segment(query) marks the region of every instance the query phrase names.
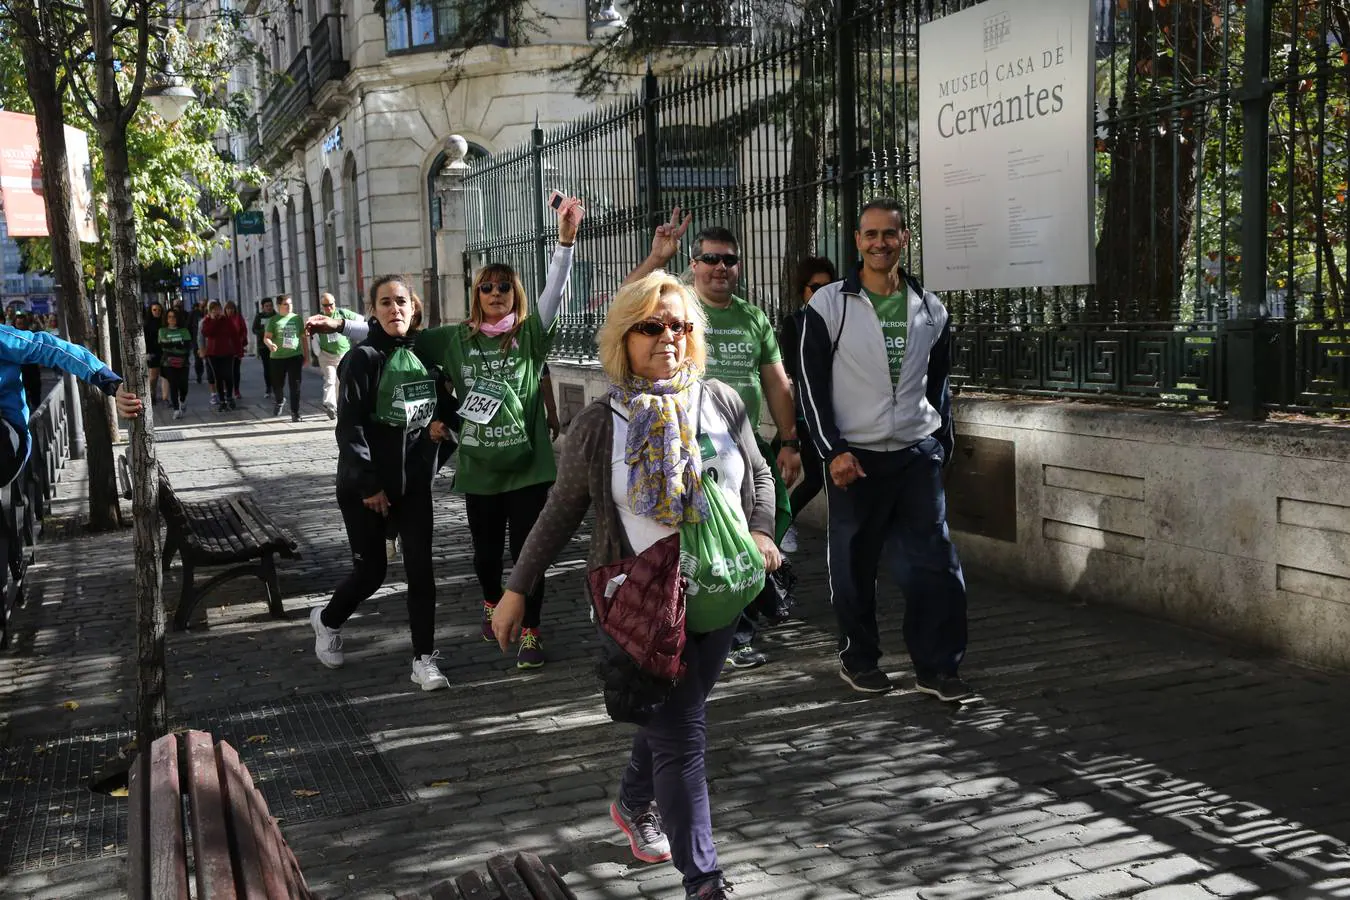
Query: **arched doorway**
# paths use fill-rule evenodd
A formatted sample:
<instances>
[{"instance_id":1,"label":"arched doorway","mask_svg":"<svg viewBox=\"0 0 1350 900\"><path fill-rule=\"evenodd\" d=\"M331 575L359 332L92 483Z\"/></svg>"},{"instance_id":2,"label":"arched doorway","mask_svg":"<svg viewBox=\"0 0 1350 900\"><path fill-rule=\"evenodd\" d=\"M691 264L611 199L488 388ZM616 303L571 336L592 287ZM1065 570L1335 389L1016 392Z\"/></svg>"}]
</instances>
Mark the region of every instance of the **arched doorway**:
<instances>
[{"instance_id":1,"label":"arched doorway","mask_svg":"<svg viewBox=\"0 0 1350 900\"><path fill-rule=\"evenodd\" d=\"M308 314L311 310L302 288L299 265L299 245L297 232L296 209L293 198L288 198L286 205L286 230L287 248L289 255L289 263L288 267L290 288L295 300L295 311L303 316Z\"/></svg>"},{"instance_id":2,"label":"arched doorway","mask_svg":"<svg viewBox=\"0 0 1350 900\"><path fill-rule=\"evenodd\" d=\"M303 211L303 226L305 234L306 270L306 278L311 296L316 304L320 294L317 249L317 240L312 191L306 182L303 191L302 199Z\"/></svg>"},{"instance_id":3,"label":"arched doorway","mask_svg":"<svg viewBox=\"0 0 1350 900\"><path fill-rule=\"evenodd\" d=\"M339 273L336 228L336 213L334 201L334 191L331 171L325 170L321 182L321 205L323 220L323 240L326 284L324 289L339 295L339 290L334 290L339 284Z\"/></svg>"},{"instance_id":4,"label":"arched doorway","mask_svg":"<svg viewBox=\"0 0 1350 900\"><path fill-rule=\"evenodd\" d=\"M344 228L346 245L353 265L353 281L357 298L364 294L365 268L366 260L362 250L357 171L354 155L348 152L344 165L343 176L343 197L345 216Z\"/></svg>"},{"instance_id":5,"label":"arched doorway","mask_svg":"<svg viewBox=\"0 0 1350 900\"><path fill-rule=\"evenodd\" d=\"M272 217L272 256L275 275L275 283L273 293L278 294L287 293L281 231L281 216L279 207L274 207Z\"/></svg>"},{"instance_id":6,"label":"arched doorway","mask_svg":"<svg viewBox=\"0 0 1350 900\"><path fill-rule=\"evenodd\" d=\"M443 151L436 156L428 170L426 185L429 217L427 224L429 231L429 269L433 274L429 284L431 296L429 301L438 313L442 315L440 279L434 275L440 272L438 231L442 228L443 216L440 194L436 187L436 180L446 162L446 153ZM470 142L463 161L471 166L489 155L485 148Z\"/></svg>"}]
</instances>

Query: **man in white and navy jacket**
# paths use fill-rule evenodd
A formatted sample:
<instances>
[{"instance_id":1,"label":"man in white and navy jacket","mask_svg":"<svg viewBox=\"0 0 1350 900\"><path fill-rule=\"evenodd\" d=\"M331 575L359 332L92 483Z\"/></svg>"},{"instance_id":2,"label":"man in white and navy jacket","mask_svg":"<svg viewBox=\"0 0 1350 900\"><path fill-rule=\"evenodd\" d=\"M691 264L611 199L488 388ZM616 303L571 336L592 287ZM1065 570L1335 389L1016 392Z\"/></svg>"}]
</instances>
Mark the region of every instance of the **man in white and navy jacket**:
<instances>
[{"instance_id":1,"label":"man in white and navy jacket","mask_svg":"<svg viewBox=\"0 0 1350 900\"><path fill-rule=\"evenodd\" d=\"M831 597L839 625L840 676L859 692L882 693L893 688L889 677L878 668L881 652L876 613L876 584L881 554L885 551L906 600L903 631L919 690L952 702L968 697L972 690L957 674L967 641L966 589L960 563L948 531L941 471L952 451L949 314L941 302L899 267L909 236L898 201L880 197L864 205L855 237L862 264L849 278L817 290L806 309L801 333L799 403L811 436L827 466L828 556Z\"/></svg>"}]
</instances>

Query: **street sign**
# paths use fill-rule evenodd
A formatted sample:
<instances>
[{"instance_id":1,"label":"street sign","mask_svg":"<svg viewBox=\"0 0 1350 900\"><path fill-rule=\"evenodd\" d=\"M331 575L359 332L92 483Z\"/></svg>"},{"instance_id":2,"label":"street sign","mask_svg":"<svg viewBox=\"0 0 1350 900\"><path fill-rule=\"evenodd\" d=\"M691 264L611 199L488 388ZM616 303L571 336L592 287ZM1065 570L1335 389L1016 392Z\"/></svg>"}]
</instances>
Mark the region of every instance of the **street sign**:
<instances>
[{"instance_id":1,"label":"street sign","mask_svg":"<svg viewBox=\"0 0 1350 900\"><path fill-rule=\"evenodd\" d=\"M235 220L237 234L245 234L260 235L265 233L265 222L264 213L259 210L250 210L236 213Z\"/></svg>"},{"instance_id":2,"label":"street sign","mask_svg":"<svg viewBox=\"0 0 1350 900\"><path fill-rule=\"evenodd\" d=\"M200 274L183 274L181 284L183 291L198 291L202 288L203 279Z\"/></svg>"}]
</instances>

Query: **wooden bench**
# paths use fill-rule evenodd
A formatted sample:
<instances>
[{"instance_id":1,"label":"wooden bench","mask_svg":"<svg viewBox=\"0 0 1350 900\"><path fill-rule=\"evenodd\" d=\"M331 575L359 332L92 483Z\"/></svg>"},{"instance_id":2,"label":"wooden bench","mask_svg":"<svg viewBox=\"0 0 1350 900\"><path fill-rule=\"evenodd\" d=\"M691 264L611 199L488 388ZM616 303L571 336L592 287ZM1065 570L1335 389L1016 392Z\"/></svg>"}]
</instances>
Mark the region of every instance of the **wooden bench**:
<instances>
[{"instance_id":1,"label":"wooden bench","mask_svg":"<svg viewBox=\"0 0 1350 900\"><path fill-rule=\"evenodd\" d=\"M164 469L159 466L159 507L166 524L166 535L162 555L166 573L175 555L182 559L182 582L180 598L173 620L175 630L186 630L195 607L205 595L220 584L237 577L255 576L263 583L269 610L274 618L287 618L281 598L275 562L277 556L289 559L299 558L296 542L283 527L274 522L251 495L243 494L198 501L183 501L177 496ZM195 586L195 570L199 567L227 566L232 567L213 576L199 588ZM118 463L125 497L130 495L130 477L126 457Z\"/></svg>"},{"instance_id":2,"label":"wooden bench","mask_svg":"<svg viewBox=\"0 0 1350 900\"><path fill-rule=\"evenodd\" d=\"M267 804L235 750L227 742L214 742L209 733L193 731L163 736L137 757L129 774L128 860L128 898L135 900L189 900L189 876L195 884L196 900L305 900L314 897Z\"/></svg>"},{"instance_id":3,"label":"wooden bench","mask_svg":"<svg viewBox=\"0 0 1350 900\"><path fill-rule=\"evenodd\" d=\"M315 897L266 802L233 748L226 742L215 742L209 733L190 731L160 738L134 761L129 776L128 858L128 900L189 900L191 879L196 900L308 900ZM495 855L487 861L487 879L471 872L420 891L396 895L403 900L578 900L554 869L534 854L522 853L515 856Z\"/></svg>"}]
</instances>

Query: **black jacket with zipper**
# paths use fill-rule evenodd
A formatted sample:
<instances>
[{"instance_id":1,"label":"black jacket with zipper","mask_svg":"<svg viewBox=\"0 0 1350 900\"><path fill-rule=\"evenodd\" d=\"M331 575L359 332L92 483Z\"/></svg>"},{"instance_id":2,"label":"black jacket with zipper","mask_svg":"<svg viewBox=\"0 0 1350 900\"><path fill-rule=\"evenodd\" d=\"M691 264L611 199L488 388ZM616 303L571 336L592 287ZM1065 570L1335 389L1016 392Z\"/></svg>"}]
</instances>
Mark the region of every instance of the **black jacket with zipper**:
<instances>
[{"instance_id":1,"label":"black jacket with zipper","mask_svg":"<svg viewBox=\"0 0 1350 900\"><path fill-rule=\"evenodd\" d=\"M372 318L368 338L345 355L339 366L339 396L335 436L338 444L337 491L339 498L369 498L383 491L392 503L405 496L429 492L432 480L453 446L449 441L439 445L431 440L428 428L410 430L377 422L374 417L379 383L389 356L399 347L412 348L415 336L395 337L388 335ZM428 368L428 377L437 381L437 406L435 419L450 424L453 411L451 402L437 371Z\"/></svg>"}]
</instances>

